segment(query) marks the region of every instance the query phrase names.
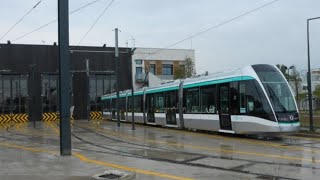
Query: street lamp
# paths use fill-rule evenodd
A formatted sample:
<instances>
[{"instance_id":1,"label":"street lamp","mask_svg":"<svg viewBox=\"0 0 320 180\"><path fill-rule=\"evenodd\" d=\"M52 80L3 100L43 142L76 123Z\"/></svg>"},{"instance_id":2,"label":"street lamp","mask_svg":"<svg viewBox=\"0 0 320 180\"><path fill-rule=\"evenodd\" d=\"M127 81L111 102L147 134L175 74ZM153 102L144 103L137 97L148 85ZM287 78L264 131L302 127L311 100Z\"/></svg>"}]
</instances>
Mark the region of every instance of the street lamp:
<instances>
[{"instance_id":1,"label":"street lamp","mask_svg":"<svg viewBox=\"0 0 320 180\"><path fill-rule=\"evenodd\" d=\"M311 76L310 59L310 52L309 35L309 21L316 20L316 19L320 19L320 17L317 17L313 18L307 19L307 41L308 57L308 72L307 76L308 80L308 94L309 106L309 110L310 126L310 131L314 131L313 124L313 119L312 104L312 100L311 83Z\"/></svg>"}]
</instances>

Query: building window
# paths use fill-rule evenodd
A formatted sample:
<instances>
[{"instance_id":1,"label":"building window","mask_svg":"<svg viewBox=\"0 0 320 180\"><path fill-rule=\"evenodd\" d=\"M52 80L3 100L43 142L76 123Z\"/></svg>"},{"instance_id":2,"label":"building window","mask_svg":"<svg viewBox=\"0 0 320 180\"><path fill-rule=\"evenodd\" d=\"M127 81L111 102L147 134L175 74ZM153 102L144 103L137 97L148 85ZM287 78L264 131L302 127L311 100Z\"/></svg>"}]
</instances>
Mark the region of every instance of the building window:
<instances>
[{"instance_id":1,"label":"building window","mask_svg":"<svg viewBox=\"0 0 320 180\"><path fill-rule=\"evenodd\" d=\"M162 75L173 75L173 65L171 64L163 64L162 67Z\"/></svg>"},{"instance_id":2,"label":"building window","mask_svg":"<svg viewBox=\"0 0 320 180\"><path fill-rule=\"evenodd\" d=\"M156 68L155 64L150 64L150 71L152 74L156 74Z\"/></svg>"},{"instance_id":3,"label":"building window","mask_svg":"<svg viewBox=\"0 0 320 180\"><path fill-rule=\"evenodd\" d=\"M136 74L142 74L142 67L136 67Z\"/></svg>"},{"instance_id":4,"label":"building window","mask_svg":"<svg viewBox=\"0 0 320 180\"><path fill-rule=\"evenodd\" d=\"M136 59L135 61L137 65L141 65L142 64L142 60L140 59Z\"/></svg>"}]
</instances>

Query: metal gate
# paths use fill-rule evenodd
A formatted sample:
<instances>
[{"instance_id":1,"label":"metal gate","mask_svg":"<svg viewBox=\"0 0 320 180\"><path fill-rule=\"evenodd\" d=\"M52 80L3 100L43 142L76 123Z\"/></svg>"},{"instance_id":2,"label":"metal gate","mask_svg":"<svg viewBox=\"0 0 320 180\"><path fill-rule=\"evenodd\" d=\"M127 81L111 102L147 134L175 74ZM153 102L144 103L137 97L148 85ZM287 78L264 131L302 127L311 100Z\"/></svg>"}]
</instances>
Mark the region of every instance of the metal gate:
<instances>
[{"instance_id":1,"label":"metal gate","mask_svg":"<svg viewBox=\"0 0 320 180\"><path fill-rule=\"evenodd\" d=\"M28 108L27 104L28 98L28 75L26 74L21 74L8 73L4 74L0 74L0 123L21 122L27 122L28 120Z\"/></svg>"}]
</instances>

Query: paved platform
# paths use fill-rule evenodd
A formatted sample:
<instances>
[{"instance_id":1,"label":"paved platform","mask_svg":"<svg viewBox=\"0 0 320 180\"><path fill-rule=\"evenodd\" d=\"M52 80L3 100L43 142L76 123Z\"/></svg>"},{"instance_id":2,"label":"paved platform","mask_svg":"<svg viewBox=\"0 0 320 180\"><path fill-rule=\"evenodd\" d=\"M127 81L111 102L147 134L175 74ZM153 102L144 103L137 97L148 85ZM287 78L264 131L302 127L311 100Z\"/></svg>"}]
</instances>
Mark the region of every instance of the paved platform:
<instances>
[{"instance_id":1,"label":"paved platform","mask_svg":"<svg viewBox=\"0 0 320 180\"><path fill-rule=\"evenodd\" d=\"M292 135L284 135L280 137L271 139L261 139L254 137L249 137L199 132L186 131L148 126L136 125L136 130L131 130L131 125L122 123L120 128L116 127L116 122L108 121L75 121L72 127L72 143L73 151L72 156L59 156L59 127L57 123L38 122L35 127L30 123L9 124L0 126L0 173L1 179L28 179L32 180L43 179L52 179L56 180L65 179L92 179L93 175L109 170L117 170L129 174L132 179L149 179L153 180L164 179L175 179L179 180L194 179L318 179L320 172L320 136L316 135L310 137L302 134Z\"/></svg>"}]
</instances>

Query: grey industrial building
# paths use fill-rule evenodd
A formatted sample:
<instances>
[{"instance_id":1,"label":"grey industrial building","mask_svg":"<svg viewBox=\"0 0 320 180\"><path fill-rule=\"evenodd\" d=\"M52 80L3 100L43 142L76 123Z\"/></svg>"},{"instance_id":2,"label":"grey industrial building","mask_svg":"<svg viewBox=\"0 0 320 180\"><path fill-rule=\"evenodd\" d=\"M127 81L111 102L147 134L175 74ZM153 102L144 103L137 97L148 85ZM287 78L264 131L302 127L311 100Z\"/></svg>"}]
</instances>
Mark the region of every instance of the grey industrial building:
<instances>
[{"instance_id":1,"label":"grey industrial building","mask_svg":"<svg viewBox=\"0 0 320 180\"><path fill-rule=\"evenodd\" d=\"M59 112L59 74L58 45L24 45L12 44L8 42L7 44L0 44L0 115L27 114L29 121L34 121L41 120L45 112ZM102 94L109 93L115 90L116 77L115 74L115 67L114 48L110 47L94 47L70 46L70 61L71 65L70 74L72 78L70 83L71 89L71 103L74 107L73 115L74 119L85 119L89 117L90 111L99 111L103 108L100 102L100 98ZM119 72L120 76L119 85L120 89L127 89L131 88L131 48L120 48ZM89 68L86 67L87 58L89 61Z\"/></svg>"}]
</instances>

